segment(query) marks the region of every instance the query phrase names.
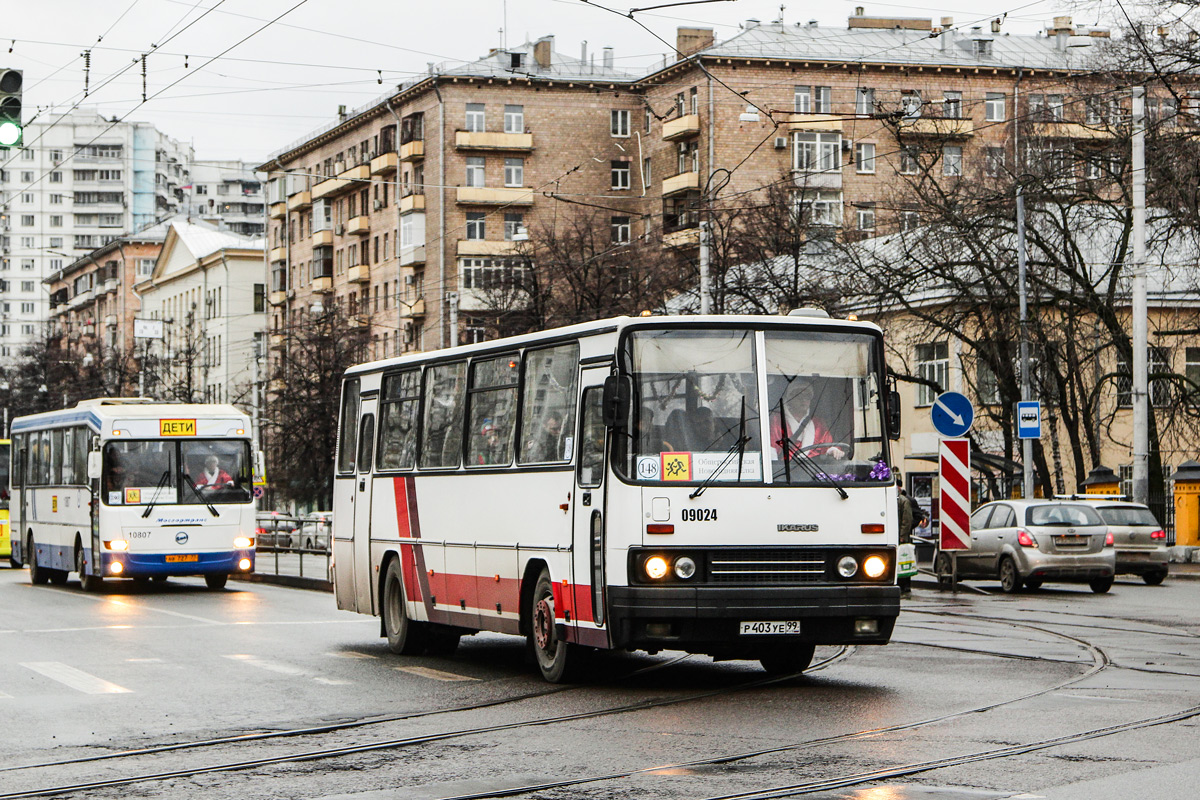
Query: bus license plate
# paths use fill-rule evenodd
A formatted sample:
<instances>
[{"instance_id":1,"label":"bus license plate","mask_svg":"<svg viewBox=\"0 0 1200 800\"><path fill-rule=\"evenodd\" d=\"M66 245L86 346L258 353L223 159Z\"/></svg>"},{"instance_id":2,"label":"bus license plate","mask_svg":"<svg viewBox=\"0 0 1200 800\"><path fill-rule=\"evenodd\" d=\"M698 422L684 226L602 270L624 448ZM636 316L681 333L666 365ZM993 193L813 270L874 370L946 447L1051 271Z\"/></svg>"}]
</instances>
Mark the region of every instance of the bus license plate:
<instances>
[{"instance_id":1,"label":"bus license plate","mask_svg":"<svg viewBox=\"0 0 1200 800\"><path fill-rule=\"evenodd\" d=\"M188 554L186 555L168 555L164 558L167 563L192 562L198 562L198 554Z\"/></svg>"},{"instance_id":2,"label":"bus license plate","mask_svg":"<svg viewBox=\"0 0 1200 800\"><path fill-rule=\"evenodd\" d=\"M801 631L801 622L796 620L788 621L764 621L740 622L740 635L799 634Z\"/></svg>"}]
</instances>

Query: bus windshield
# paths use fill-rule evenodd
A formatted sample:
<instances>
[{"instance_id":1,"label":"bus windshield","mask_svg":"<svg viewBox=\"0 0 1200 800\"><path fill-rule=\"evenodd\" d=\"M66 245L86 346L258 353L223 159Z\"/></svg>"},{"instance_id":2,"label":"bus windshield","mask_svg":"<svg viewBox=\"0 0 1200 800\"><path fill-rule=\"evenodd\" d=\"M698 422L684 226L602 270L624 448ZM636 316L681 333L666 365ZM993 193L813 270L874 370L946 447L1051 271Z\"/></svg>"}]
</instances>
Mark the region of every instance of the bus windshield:
<instances>
[{"instance_id":1,"label":"bus windshield","mask_svg":"<svg viewBox=\"0 0 1200 800\"><path fill-rule=\"evenodd\" d=\"M190 439L177 441L159 440L108 441L104 447L103 494L105 502L110 505L183 504L208 503L246 503L252 500L249 443L243 440L215 439Z\"/></svg>"},{"instance_id":2,"label":"bus windshield","mask_svg":"<svg viewBox=\"0 0 1200 800\"><path fill-rule=\"evenodd\" d=\"M11 445L10 440L0 440L0 510L9 509L10 491L10 455Z\"/></svg>"},{"instance_id":3,"label":"bus windshield","mask_svg":"<svg viewBox=\"0 0 1200 800\"><path fill-rule=\"evenodd\" d=\"M769 468L772 482L796 485L827 485L831 482L877 483L890 481L876 338L866 333L815 331L767 330L759 353L752 329L635 330L626 355L633 381L633 417L629 435L617 449L617 469L631 480L741 483L766 481L765 470ZM765 396L767 407L760 412L760 398ZM761 441L764 429L770 440Z\"/></svg>"}]
</instances>

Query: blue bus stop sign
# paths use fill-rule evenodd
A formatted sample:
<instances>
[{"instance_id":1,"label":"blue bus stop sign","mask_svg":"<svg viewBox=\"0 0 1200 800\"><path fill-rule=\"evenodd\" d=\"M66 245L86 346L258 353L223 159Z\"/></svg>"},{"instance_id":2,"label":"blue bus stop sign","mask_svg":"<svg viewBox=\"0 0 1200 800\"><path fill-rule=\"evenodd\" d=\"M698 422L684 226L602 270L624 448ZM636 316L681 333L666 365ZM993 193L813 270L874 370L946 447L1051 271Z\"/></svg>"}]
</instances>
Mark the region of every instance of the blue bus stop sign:
<instances>
[{"instance_id":1,"label":"blue bus stop sign","mask_svg":"<svg viewBox=\"0 0 1200 800\"><path fill-rule=\"evenodd\" d=\"M963 394L956 392L944 392L937 397L931 410L931 416L934 427L942 436L953 438L964 436L971 427L974 417L974 409L969 399Z\"/></svg>"},{"instance_id":2,"label":"blue bus stop sign","mask_svg":"<svg viewBox=\"0 0 1200 800\"><path fill-rule=\"evenodd\" d=\"M1017 430L1019 439L1041 439L1041 408L1040 401L1019 401L1017 405Z\"/></svg>"}]
</instances>

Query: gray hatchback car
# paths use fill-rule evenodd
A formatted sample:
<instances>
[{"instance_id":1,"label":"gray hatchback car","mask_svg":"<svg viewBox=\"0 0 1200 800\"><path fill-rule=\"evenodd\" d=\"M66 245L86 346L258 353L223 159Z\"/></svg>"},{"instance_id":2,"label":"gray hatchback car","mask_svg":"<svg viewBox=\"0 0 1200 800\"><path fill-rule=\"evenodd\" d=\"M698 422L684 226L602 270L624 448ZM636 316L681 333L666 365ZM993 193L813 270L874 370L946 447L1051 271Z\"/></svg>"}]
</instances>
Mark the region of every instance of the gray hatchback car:
<instances>
[{"instance_id":1,"label":"gray hatchback car","mask_svg":"<svg viewBox=\"0 0 1200 800\"><path fill-rule=\"evenodd\" d=\"M1116 568L1115 550L1107 526L1094 508L1087 504L1045 500L1013 500L989 503L976 510L971 517L970 548L957 553L957 571L960 577L998 579L1005 593L1018 592L1023 586L1036 590L1046 581L1088 583L1094 592L1103 593L1111 588ZM949 583L952 565L949 553L939 551L933 567L941 583Z\"/></svg>"},{"instance_id":2,"label":"gray hatchback car","mask_svg":"<svg viewBox=\"0 0 1200 800\"><path fill-rule=\"evenodd\" d=\"M1116 574L1135 574L1141 576L1147 585L1160 585L1168 575L1169 552L1166 533L1147 506L1142 504L1113 499L1099 500L1081 500L1095 508L1113 535L1116 554Z\"/></svg>"}]
</instances>

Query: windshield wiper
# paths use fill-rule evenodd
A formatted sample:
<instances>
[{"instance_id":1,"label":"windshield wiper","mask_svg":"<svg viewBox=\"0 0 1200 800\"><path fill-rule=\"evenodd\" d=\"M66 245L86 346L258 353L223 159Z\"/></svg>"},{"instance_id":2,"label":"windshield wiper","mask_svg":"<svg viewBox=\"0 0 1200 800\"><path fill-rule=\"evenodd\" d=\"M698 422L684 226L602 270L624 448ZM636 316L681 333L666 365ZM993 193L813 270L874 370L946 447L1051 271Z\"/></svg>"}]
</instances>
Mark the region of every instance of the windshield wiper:
<instances>
[{"instance_id":1,"label":"windshield wiper","mask_svg":"<svg viewBox=\"0 0 1200 800\"><path fill-rule=\"evenodd\" d=\"M813 463L813 458L803 451L802 447L791 441L787 433L782 396L779 407L781 437L777 442L783 455L786 483L791 484L791 476L790 465L793 459L815 480L825 483L835 489L842 499L848 499L848 494L841 485Z\"/></svg>"},{"instance_id":2,"label":"windshield wiper","mask_svg":"<svg viewBox=\"0 0 1200 800\"><path fill-rule=\"evenodd\" d=\"M734 454L738 455L738 469L737 482L741 483L742 469L745 447L749 440L745 433L746 420L745 411L745 399L743 396L739 428L739 435L737 441L728 448L726 456L702 483L689 495L689 499L694 499L702 495L707 488L714 483L724 468L731 460Z\"/></svg>"},{"instance_id":3,"label":"windshield wiper","mask_svg":"<svg viewBox=\"0 0 1200 800\"><path fill-rule=\"evenodd\" d=\"M169 483L171 475L169 468L161 476L155 490L153 497L142 514L142 518L147 518L150 514L157 503L162 489Z\"/></svg>"},{"instance_id":4,"label":"windshield wiper","mask_svg":"<svg viewBox=\"0 0 1200 800\"><path fill-rule=\"evenodd\" d=\"M219 513L213 504L206 498L202 495L192 482L190 478L181 469L180 476L181 480L185 482L201 502L205 504L214 517L219 517Z\"/></svg>"},{"instance_id":5,"label":"windshield wiper","mask_svg":"<svg viewBox=\"0 0 1200 800\"><path fill-rule=\"evenodd\" d=\"M745 450L745 446L748 442L748 437L746 437L746 423L745 396L742 396L741 403L738 440L736 444L738 451L738 464L737 483L740 484L742 477L742 472Z\"/></svg>"}]
</instances>

